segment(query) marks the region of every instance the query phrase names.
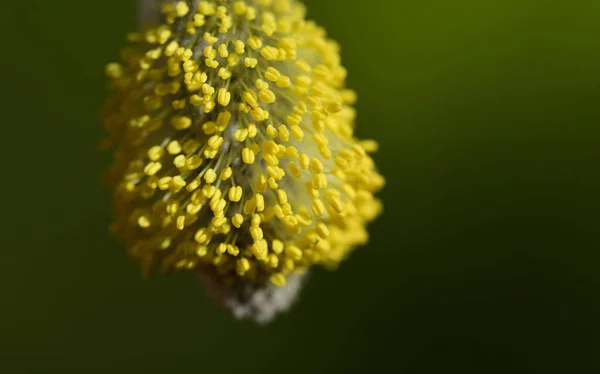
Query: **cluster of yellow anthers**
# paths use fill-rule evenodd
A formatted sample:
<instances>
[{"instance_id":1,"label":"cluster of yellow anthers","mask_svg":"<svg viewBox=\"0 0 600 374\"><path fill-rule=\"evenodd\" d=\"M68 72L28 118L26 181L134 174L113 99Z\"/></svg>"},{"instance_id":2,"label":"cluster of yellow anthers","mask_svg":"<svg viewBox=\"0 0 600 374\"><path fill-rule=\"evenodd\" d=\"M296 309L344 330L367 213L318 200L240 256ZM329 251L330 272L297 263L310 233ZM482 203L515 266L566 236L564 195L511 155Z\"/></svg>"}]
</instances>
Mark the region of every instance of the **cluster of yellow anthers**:
<instances>
[{"instance_id":1,"label":"cluster of yellow anthers","mask_svg":"<svg viewBox=\"0 0 600 374\"><path fill-rule=\"evenodd\" d=\"M294 272L302 272L315 263L334 268L353 247L367 241L365 225L379 214L382 205L372 195L385 184L367 153L378 147L374 141L358 141L353 137L355 93L344 88L346 71L340 64L338 45L327 39L324 30L305 19L303 5L293 0L163 1L161 24L128 37L132 45L122 51L123 64L110 63L106 70L115 93L106 108L105 125L110 134L107 145L116 147L116 160L109 174L110 183L114 186L116 217L113 230L123 237L133 256L140 259L147 274L157 265L164 272L178 269L209 272L225 284L247 283L284 285L287 277Z\"/></svg>"}]
</instances>

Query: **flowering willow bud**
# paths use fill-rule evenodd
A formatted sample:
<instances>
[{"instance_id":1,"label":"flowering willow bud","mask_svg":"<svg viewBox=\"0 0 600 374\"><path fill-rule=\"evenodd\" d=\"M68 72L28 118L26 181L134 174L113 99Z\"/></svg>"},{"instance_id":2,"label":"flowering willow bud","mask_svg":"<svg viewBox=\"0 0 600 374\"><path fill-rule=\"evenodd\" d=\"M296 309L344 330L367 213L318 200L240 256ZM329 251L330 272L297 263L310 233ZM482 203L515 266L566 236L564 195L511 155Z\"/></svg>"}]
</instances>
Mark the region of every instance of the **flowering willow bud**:
<instances>
[{"instance_id":1,"label":"flowering willow bud","mask_svg":"<svg viewBox=\"0 0 600 374\"><path fill-rule=\"evenodd\" d=\"M107 144L116 148L115 162L108 175L113 188L116 219L112 228L127 244L131 255L141 261L144 272L183 270L195 272L213 295L232 308L236 315L266 322L278 311L287 309L299 291L303 273L315 264L335 268L355 246L367 243L366 224L381 212L381 204L372 196L385 184L368 153L378 148L374 141L358 141L354 136L354 92L345 88L346 70L340 65L339 46L326 38L324 30L304 18L304 7L295 0L263 0L161 1L143 0L160 8L155 26L128 37L132 45L122 51L123 64L111 63L106 68L114 94L105 107L105 126L110 135Z\"/></svg>"}]
</instances>

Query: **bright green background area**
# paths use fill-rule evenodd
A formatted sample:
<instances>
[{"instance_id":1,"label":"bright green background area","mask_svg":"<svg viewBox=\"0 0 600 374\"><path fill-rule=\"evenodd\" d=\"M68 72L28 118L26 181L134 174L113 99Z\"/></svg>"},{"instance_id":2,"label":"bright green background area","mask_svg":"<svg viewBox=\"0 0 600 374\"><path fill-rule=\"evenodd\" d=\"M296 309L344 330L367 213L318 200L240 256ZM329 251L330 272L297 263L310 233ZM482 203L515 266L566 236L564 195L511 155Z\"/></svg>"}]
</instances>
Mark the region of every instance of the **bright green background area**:
<instances>
[{"instance_id":1,"label":"bright green background area","mask_svg":"<svg viewBox=\"0 0 600 374\"><path fill-rule=\"evenodd\" d=\"M542 1L538 0L317 0L307 1L310 17L326 27L343 46L343 60L349 71L349 85L359 91L358 135L378 139L382 148L375 158L389 183L382 195L387 213L372 226L372 240L336 272L316 271L296 308L267 329L236 321L203 295L201 287L186 274L140 281L137 266L129 261L121 244L108 235L107 195L96 179L111 159L94 148L104 133L97 116L105 96L103 66L116 58L126 33L135 27L134 1L24 0L6 2L0 11L2 54L0 71L2 127L2 238L0 264L0 373L128 372L197 373L344 373L348 372L451 373L591 373L600 371L598 316L600 312L599 232L600 152L599 112L600 74L600 2L589 0Z\"/></svg>"}]
</instances>

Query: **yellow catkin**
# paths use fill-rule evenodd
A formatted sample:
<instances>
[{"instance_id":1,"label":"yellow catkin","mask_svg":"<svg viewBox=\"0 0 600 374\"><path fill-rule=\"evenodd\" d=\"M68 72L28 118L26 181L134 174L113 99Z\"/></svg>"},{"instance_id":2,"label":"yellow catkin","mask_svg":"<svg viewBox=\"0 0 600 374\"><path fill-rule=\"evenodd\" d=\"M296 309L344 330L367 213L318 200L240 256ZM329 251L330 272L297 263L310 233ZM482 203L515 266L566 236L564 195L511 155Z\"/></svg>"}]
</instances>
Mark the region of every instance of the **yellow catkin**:
<instances>
[{"instance_id":1,"label":"yellow catkin","mask_svg":"<svg viewBox=\"0 0 600 374\"><path fill-rule=\"evenodd\" d=\"M378 172L370 153L378 150L374 140L358 140L354 135L356 94L345 87L346 70L340 65L338 44L325 38L325 31L312 22L305 22L303 5L294 0L204 0L196 3L187 1L165 2L160 23L129 40L131 44L122 53L122 61L108 64L105 71L113 91L104 111L104 123L109 135L107 142L118 153L108 175L112 187L115 216L113 228L148 274L157 269L163 271L212 269L218 281L229 284L243 283L284 285L291 274L320 264L333 269L357 246L368 241L367 224L380 214L382 205L373 195L384 186L384 179Z\"/></svg>"}]
</instances>

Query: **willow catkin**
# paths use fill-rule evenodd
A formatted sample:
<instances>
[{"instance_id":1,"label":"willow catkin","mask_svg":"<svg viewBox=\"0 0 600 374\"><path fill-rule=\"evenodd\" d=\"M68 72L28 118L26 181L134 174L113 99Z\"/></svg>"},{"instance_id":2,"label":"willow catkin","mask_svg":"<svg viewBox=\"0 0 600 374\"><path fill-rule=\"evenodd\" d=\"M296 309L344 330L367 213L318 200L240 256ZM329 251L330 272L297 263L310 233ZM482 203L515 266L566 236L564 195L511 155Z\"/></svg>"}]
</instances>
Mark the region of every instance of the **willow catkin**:
<instances>
[{"instance_id":1,"label":"willow catkin","mask_svg":"<svg viewBox=\"0 0 600 374\"><path fill-rule=\"evenodd\" d=\"M304 5L292 0L147 1L159 6L154 26L128 36L129 46L122 50L122 63L110 63L106 69L112 91L103 119L109 134L106 144L115 150L115 161L109 173L115 208L114 230L125 242L131 255L140 260L145 274L178 270L194 272L240 315L266 319L283 307L266 308L267 312L257 313L253 295L276 295L293 278L295 296L300 286L302 273L315 264L335 268L355 246L367 243L366 225L380 213L382 205L373 195L385 184L368 153L377 150L375 141L360 141L354 136L355 92L345 88L346 71L340 64L339 46L327 38L324 30L305 18Z\"/></svg>"}]
</instances>

